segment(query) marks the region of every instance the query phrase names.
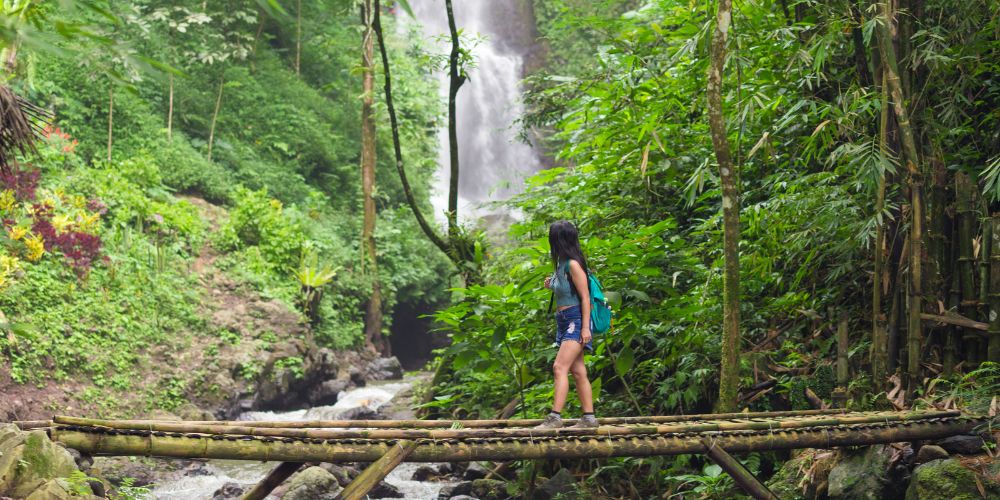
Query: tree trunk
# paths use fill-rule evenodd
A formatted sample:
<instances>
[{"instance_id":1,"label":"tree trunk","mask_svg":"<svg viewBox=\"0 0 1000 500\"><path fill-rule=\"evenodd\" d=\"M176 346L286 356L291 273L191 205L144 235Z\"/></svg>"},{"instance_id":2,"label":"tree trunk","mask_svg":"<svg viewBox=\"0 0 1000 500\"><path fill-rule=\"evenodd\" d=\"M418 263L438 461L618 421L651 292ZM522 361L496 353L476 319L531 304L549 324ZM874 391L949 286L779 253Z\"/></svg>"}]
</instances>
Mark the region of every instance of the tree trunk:
<instances>
[{"instance_id":1,"label":"tree trunk","mask_svg":"<svg viewBox=\"0 0 1000 500\"><path fill-rule=\"evenodd\" d=\"M173 112L174 90L174 76L171 72L169 75L168 105L168 118L167 129L168 141L172 141L172 118Z\"/></svg>"},{"instance_id":2,"label":"tree trunk","mask_svg":"<svg viewBox=\"0 0 1000 500\"><path fill-rule=\"evenodd\" d=\"M728 31L730 26L732 4L731 0L720 0L711 48L712 56L708 75L707 94L708 113L713 145L719 166L722 185L722 195L724 238L724 265L723 334L719 396L717 411L727 412L736 410L739 383L740 323L739 307L740 297L738 242L740 238L739 213L739 191L731 159L722 101L722 86Z\"/></svg>"},{"instance_id":3,"label":"tree trunk","mask_svg":"<svg viewBox=\"0 0 1000 500\"><path fill-rule=\"evenodd\" d=\"M392 85L390 67L380 20L380 0L373 0L373 29L377 38L383 69L385 99L390 121L394 149L395 163L407 201L421 229L430 240L457 265L461 264L452 254L449 244L437 234L424 217L418 205L405 172L401 151L401 145L399 137L399 127L392 96Z\"/></svg>"},{"instance_id":4,"label":"tree trunk","mask_svg":"<svg viewBox=\"0 0 1000 500\"><path fill-rule=\"evenodd\" d=\"M17 41L12 42L7 50L6 57L5 65L7 74L11 77L13 77L16 69L16 61L18 49L18 45Z\"/></svg>"},{"instance_id":5,"label":"tree trunk","mask_svg":"<svg viewBox=\"0 0 1000 500\"><path fill-rule=\"evenodd\" d=\"M301 0L297 0L296 15L296 46L295 67L296 75L300 76L301 37ZM372 51L370 46L366 45L365 52L368 56L369 64L372 59L371 55ZM366 39L370 38L370 22L366 22ZM367 0L365 5L361 8L370 8L370 0ZM370 69L373 66L370 64L365 67ZM369 42L365 41L367 45Z\"/></svg>"},{"instance_id":6,"label":"tree trunk","mask_svg":"<svg viewBox=\"0 0 1000 500\"><path fill-rule=\"evenodd\" d=\"M365 0L361 6L361 16L364 27L362 45L362 62L363 80L361 125L362 133L361 170L363 197L362 258L362 273L371 277L372 291L367 304L365 319L365 342L368 349L381 351L382 337L382 301L376 254L375 228L376 224L376 210L374 197L376 161L376 129L373 106L374 80L374 44L372 0Z\"/></svg>"},{"instance_id":7,"label":"tree trunk","mask_svg":"<svg viewBox=\"0 0 1000 500\"><path fill-rule=\"evenodd\" d=\"M452 0L445 0L446 10L448 20L451 42L451 51L449 55L449 83L448 116L449 152L450 170L448 212L449 233L453 239L458 232L458 197L459 175L459 162L456 115L456 105L457 93L466 80L463 69L461 74L459 73L460 45L452 5Z\"/></svg>"},{"instance_id":8,"label":"tree trunk","mask_svg":"<svg viewBox=\"0 0 1000 500\"><path fill-rule=\"evenodd\" d=\"M107 158L108 165L110 164L112 159L113 133L113 107L114 103L113 84L109 86L109 101L108 124Z\"/></svg>"},{"instance_id":9,"label":"tree trunk","mask_svg":"<svg viewBox=\"0 0 1000 500\"><path fill-rule=\"evenodd\" d=\"M210 162L212 159L212 154L217 118L220 110L223 90L224 86L224 73L220 78L220 79L216 101L211 121L209 138L207 146L208 147L207 158Z\"/></svg>"},{"instance_id":10,"label":"tree trunk","mask_svg":"<svg viewBox=\"0 0 1000 500\"><path fill-rule=\"evenodd\" d=\"M923 181L919 155L906 106L906 99L900 77L890 27L893 17L888 2L882 2L882 10L884 19L880 26L878 39L887 82L892 99L892 105L899 129L908 176L908 182L910 190L910 211L911 217L909 241L909 266L910 276L908 292L907 379L908 394L912 395L913 390L920 381L919 373L922 342L922 324L920 318L923 296L922 281L923 229L924 219L922 192Z\"/></svg>"}]
</instances>

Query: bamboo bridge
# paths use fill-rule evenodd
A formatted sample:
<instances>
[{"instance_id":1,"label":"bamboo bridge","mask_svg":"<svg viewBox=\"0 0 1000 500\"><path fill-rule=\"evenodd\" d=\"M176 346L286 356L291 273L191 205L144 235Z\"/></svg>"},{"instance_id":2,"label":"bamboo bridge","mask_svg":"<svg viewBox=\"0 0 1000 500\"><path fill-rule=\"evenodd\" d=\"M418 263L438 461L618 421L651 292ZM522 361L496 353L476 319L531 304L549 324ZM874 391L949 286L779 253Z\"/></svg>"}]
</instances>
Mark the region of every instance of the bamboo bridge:
<instances>
[{"instance_id":1,"label":"bamboo bridge","mask_svg":"<svg viewBox=\"0 0 1000 500\"><path fill-rule=\"evenodd\" d=\"M260 500L306 462L368 462L372 463L341 494L344 499L360 499L401 462L444 462L570 459L691 454L706 454L729 474L753 498L777 499L730 454L802 448L829 448L939 439L978 431L989 423L988 417L964 415L957 411L853 412L842 410L812 410L808 411L599 418L599 427L588 429L534 429L542 420L477 420L225 421L100 420L58 416L51 421L19 422L22 428L46 429L52 439L86 454L275 461L283 462L243 498Z\"/></svg>"}]
</instances>

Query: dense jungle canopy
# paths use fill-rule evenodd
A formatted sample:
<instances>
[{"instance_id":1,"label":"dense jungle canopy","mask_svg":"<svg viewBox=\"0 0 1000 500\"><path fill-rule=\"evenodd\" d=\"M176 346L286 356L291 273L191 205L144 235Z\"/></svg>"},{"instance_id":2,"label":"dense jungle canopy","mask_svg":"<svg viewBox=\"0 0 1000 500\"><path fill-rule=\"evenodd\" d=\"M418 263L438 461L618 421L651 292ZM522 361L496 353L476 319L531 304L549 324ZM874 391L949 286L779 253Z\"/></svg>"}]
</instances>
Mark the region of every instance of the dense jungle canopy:
<instances>
[{"instance_id":1,"label":"dense jungle canopy","mask_svg":"<svg viewBox=\"0 0 1000 500\"><path fill-rule=\"evenodd\" d=\"M507 27L528 33L516 102L524 111L507 126L537 158L515 186L478 186L506 193L473 209L460 204L459 182L485 182L484 171L506 168L485 155L464 156L461 95L489 82L480 76L486 37L453 22L475 1L271 0L4 1L0 151L0 364L0 420L16 420L56 412L128 417L159 410L237 405L266 379L311 380L316 351L396 354L408 369L434 372L416 403L428 419L544 416L552 401L552 326L544 280L552 271L548 225L563 218L578 225L591 270L599 276L615 311L614 328L586 358L600 417L846 407L859 410L937 408L996 415L1000 381L1000 2L946 0L514 0L502 3L531 25ZM732 481L702 457L586 460L572 465L585 497L731 498L739 494ZM778 478L791 455L774 452L739 457L761 479ZM516 463L511 496L559 468L555 464ZM451 30L439 40L424 35L414 12L426 3ZM566 413L581 411L572 397Z\"/></svg>"}]
</instances>

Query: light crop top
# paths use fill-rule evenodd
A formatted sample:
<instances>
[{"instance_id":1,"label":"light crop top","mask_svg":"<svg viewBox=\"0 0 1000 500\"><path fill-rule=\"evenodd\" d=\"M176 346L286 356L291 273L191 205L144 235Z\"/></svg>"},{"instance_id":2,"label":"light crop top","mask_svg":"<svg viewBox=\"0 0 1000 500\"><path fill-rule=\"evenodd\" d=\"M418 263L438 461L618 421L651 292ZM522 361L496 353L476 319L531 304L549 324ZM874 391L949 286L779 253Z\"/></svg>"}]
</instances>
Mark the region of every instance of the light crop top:
<instances>
[{"instance_id":1,"label":"light crop top","mask_svg":"<svg viewBox=\"0 0 1000 500\"><path fill-rule=\"evenodd\" d=\"M580 299L574 288L569 272L569 261L563 261L558 267L558 271L554 273L554 276L551 282L551 288L554 294L556 304L560 307L580 305Z\"/></svg>"}]
</instances>

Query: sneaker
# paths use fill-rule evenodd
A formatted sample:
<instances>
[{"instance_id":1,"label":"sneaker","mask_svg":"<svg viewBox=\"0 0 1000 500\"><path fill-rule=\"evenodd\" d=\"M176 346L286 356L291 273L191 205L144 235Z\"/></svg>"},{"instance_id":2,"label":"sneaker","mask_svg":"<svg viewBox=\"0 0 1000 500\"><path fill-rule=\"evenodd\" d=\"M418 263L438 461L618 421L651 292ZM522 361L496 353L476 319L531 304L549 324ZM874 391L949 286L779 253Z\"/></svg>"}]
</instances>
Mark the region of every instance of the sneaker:
<instances>
[{"instance_id":1,"label":"sneaker","mask_svg":"<svg viewBox=\"0 0 1000 500\"><path fill-rule=\"evenodd\" d=\"M572 426L569 428L576 429L583 429L596 428L600 425L594 415L584 415Z\"/></svg>"},{"instance_id":2,"label":"sneaker","mask_svg":"<svg viewBox=\"0 0 1000 500\"><path fill-rule=\"evenodd\" d=\"M543 422L535 427L537 429L557 429L563 427L563 423L561 417L550 413L545 418Z\"/></svg>"}]
</instances>

